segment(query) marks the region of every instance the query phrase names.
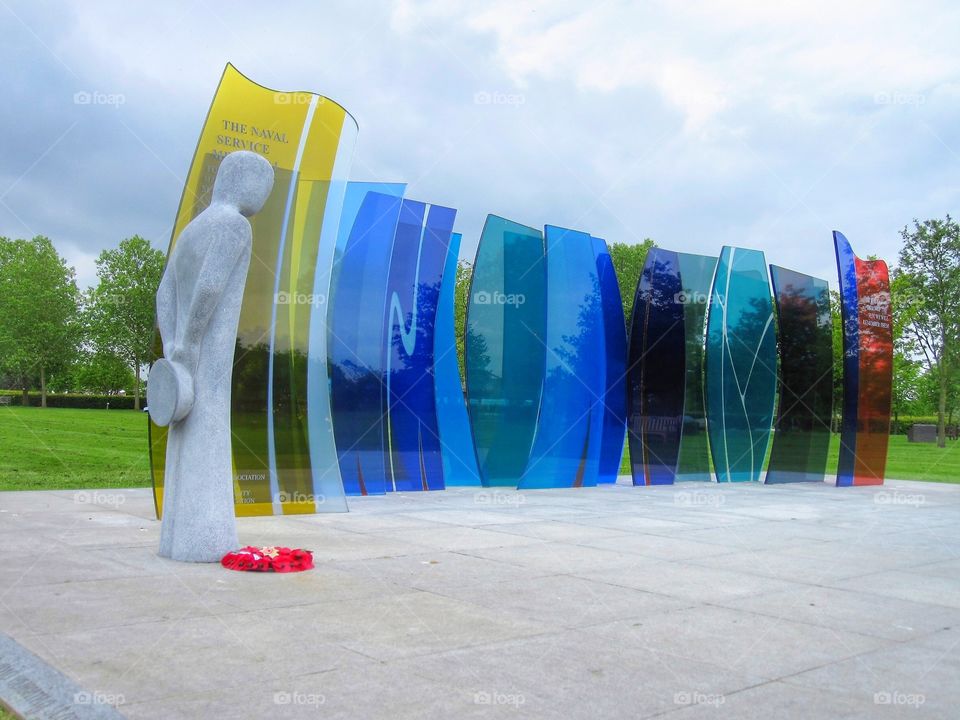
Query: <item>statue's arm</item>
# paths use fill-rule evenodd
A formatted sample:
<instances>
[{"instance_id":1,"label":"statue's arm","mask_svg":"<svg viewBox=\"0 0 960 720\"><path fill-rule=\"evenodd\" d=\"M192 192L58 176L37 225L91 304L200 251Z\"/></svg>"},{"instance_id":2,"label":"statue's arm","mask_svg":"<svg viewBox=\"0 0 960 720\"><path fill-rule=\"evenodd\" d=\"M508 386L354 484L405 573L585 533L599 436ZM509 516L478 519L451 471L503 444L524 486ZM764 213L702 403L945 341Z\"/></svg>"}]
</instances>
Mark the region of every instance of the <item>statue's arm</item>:
<instances>
[{"instance_id":1,"label":"statue's arm","mask_svg":"<svg viewBox=\"0 0 960 720\"><path fill-rule=\"evenodd\" d=\"M195 373L200 345L210 320L218 305L227 283L244 251L252 242L252 231L248 221L240 215L225 227L212 241L204 256L192 297L183 325L177 329L176 347L173 352L173 360L186 366L191 375Z\"/></svg>"},{"instance_id":2,"label":"statue's arm","mask_svg":"<svg viewBox=\"0 0 960 720\"><path fill-rule=\"evenodd\" d=\"M168 263L158 288L156 299L156 310L157 324L160 331L163 347L164 356L169 357L176 339L176 324L177 304L176 281L172 264Z\"/></svg>"}]
</instances>

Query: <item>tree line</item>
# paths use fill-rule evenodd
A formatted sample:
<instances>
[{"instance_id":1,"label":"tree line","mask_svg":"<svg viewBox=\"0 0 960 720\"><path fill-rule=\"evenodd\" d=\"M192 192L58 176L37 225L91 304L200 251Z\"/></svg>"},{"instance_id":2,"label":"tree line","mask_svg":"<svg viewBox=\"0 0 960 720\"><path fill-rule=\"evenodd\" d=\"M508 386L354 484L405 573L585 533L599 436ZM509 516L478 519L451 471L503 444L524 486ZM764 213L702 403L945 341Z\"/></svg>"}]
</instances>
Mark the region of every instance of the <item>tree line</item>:
<instances>
[{"instance_id":1,"label":"tree line","mask_svg":"<svg viewBox=\"0 0 960 720\"><path fill-rule=\"evenodd\" d=\"M0 237L0 388L21 390L23 405L29 404L29 391L40 389L42 407L46 407L48 392L98 393L105 394L133 393L136 409L140 409L142 374L150 359L155 317L154 297L165 265L165 253L152 247L149 241L137 235L122 241L117 248L102 251L96 261L98 283L84 292L77 287L76 275L48 238L39 235L29 240Z\"/></svg>"},{"instance_id":2,"label":"tree line","mask_svg":"<svg viewBox=\"0 0 960 720\"><path fill-rule=\"evenodd\" d=\"M114 249L104 250L97 259L97 285L85 291L78 290L75 274L48 238L39 236L29 240L0 238L0 388L21 390L26 405L30 390L40 389L42 406L46 406L46 392L133 393L138 410L142 393L142 375L150 359L154 337L155 294L165 265L165 254L138 235L124 240ZM938 443L945 444L946 429L960 412L960 225L950 217L917 221L901 230L902 247L890 279L894 340L893 416L938 415ZM626 323L629 328L635 289L653 240L633 244L611 243L609 249L622 294ZM463 260L457 265L456 304L456 334L462 374L466 311L473 267ZM842 387L842 349L839 298L832 292L835 413L839 410Z\"/></svg>"}]
</instances>

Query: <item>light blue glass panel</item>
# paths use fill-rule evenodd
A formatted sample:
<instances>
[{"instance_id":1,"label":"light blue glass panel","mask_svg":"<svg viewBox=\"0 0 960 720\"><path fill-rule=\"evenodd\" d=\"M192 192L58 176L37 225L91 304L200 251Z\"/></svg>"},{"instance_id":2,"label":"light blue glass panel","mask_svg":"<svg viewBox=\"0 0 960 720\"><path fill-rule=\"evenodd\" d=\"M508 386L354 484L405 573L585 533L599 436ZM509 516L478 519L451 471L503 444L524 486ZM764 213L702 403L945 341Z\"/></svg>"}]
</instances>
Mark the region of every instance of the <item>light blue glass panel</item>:
<instances>
[{"instance_id":1,"label":"light blue glass panel","mask_svg":"<svg viewBox=\"0 0 960 720\"><path fill-rule=\"evenodd\" d=\"M481 486L481 481L471 431L457 353L455 312L456 292L461 234L453 232L448 248L440 290L434 339L434 379L436 395L436 404L444 479L447 486Z\"/></svg>"},{"instance_id":2,"label":"light blue glass panel","mask_svg":"<svg viewBox=\"0 0 960 720\"><path fill-rule=\"evenodd\" d=\"M776 370L777 356L774 316L766 263L762 252L725 246L720 254L712 290L708 316L706 352L706 387L708 430L713 462L718 481L759 481L771 433L777 378Z\"/></svg>"},{"instance_id":3,"label":"light blue glass panel","mask_svg":"<svg viewBox=\"0 0 960 720\"><path fill-rule=\"evenodd\" d=\"M597 484L602 431L594 423L594 413L603 396L606 382L603 348L603 319L600 286L590 234L548 225L545 229L547 280L546 368L541 404L532 453L519 485L521 489L593 486Z\"/></svg>"}]
</instances>

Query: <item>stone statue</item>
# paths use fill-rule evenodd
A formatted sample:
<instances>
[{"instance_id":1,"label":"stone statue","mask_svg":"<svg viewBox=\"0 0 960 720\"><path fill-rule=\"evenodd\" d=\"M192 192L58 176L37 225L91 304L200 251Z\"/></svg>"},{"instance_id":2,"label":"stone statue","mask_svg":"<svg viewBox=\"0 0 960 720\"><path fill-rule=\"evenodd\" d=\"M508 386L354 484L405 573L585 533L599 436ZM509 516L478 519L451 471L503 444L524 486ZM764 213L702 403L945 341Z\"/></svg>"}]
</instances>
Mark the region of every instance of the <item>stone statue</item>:
<instances>
[{"instance_id":1,"label":"stone statue","mask_svg":"<svg viewBox=\"0 0 960 720\"><path fill-rule=\"evenodd\" d=\"M238 151L223 158L214 185L211 204L183 229L170 257L157 293L157 314L164 356L153 365L148 378L147 398L150 416L157 425L168 427L161 533L159 555L181 561L216 562L226 553L239 547L235 523L231 442L231 380L241 302L251 256L252 232L248 218L261 210L272 189L275 174L269 162L253 152Z\"/></svg>"}]
</instances>

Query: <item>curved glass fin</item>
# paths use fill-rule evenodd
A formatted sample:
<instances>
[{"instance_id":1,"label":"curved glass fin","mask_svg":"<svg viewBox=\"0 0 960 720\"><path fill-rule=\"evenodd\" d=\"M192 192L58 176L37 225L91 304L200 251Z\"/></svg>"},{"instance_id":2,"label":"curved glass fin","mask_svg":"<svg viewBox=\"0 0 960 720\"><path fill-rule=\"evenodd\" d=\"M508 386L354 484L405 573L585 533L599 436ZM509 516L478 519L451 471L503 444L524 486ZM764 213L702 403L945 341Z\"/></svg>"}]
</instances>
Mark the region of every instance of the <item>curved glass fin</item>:
<instances>
[{"instance_id":1,"label":"curved glass fin","mask_svg":"<svg viewBox=\"0 0 960 720\"><path fill-rule=\"evenodd\" d=\"M715 274L708 313L705 369L708 429L712 459L718 481L760 481L770 437L777 380L777 352L771 292L763 252L724 246L721 252Z\"/></svg>"},{"instance_id":2,"label":"curved glass fin","mask_svg":"<svg viewBox=\"0 0 960 720\"><path fill-rule=\"evenodd\" d=\"M883 484L888 445L892 394L893 349L889 275L886 263L881 260L862 260L855 255L847 239L839 232L833 232L840 287L844 361L841 442L836 482L838 486Z\"/></svg>"},{"instance_id":3,"label":"curved glass fin","mask_svg":"<svg viewBox=\"0 0 960 720\"><path fill-rule=\"evenodd\" d=\"M605 381L602 406L601 438L598 483L615 483L618 477L624 448L626 428L626 387L627 341L622 298L615 270L605 240L593 236L592 241L599 279L603 322L605 366Z\"/></svg>"},{"instance_id":4,"label":"curved glass fin","mask_svg":"<svg viewBox=\"0 0 960 720\"><path fill-rule=\"evenodd\" d=\"M712 473L708 441L704 387L704 366L706 323L706 315L711 286L717 263L716 257L684 253L678 253L683 300L685 347L685 371L683 417L676 481L712 481Z\"/></svg>"},{"instance_id":5,"label":"curved glass fin","mask_svg":"<svg viewBox=\"0 0 960 720\"><path fill-rule=\"evenodd\" d=\"M602 436L602 400L606 383L603 347L603 319L600 286L591 236L585 233L547 225L545 231L547 283L546 288L546 356L543 392L532 451L518 487L522 489L595 486L597 482Z\"/></svg>"},{"instance_id":6,"label":"curved glass fin","mask_svg":"<svg viewBox=\"0 0 960 720\"><path fill-rule=\"evenodd\" d=\"M653 247L648 253L636 290L632 314L628 358L628 434L633 485L651 485L672 484L675 478L679 456L684 400L685 356L684 310L678 253Z\"/></svg>"},{"instance_id":7,"label":"curved glass fin","mask_svg":"<svg viewBox=\"0 0 960 720\"><path fill-rule=\"evenodd\" d=\"M544 374L546 307L546 277L543 236L540 231L489 214L486 220L478 246L466 315L465 368L468 408L482 486L517 486L529 458L538 416Z\"/></svg>"},{"instance_id":8,"label":"curved glass fin","mask_svg":"<svg viewBox=\"0 0 960 720\"><path fill-rule=\"evenodd\" d=\"M478 486L482 484L476 458L459 364L456 337L456 291L459 267L459 253L462 237L460 233L453 233L448 247L440 289L434 339L434 378L436 397L436 408L439 430L444 481L447 486Z\"/></svg>"},{"instance_id":9,"label":"curved glass fin","mask_svg":"<svg viewBox=\"0 0 960 720\"><path fill-rule=\"evenodd\" d=\"M326 295L346 181L357 132L356 122L337 103L311 93L274 91L254 83L227 64L202 129L175 220L170 249L186 225L209 205L213 183L223 156L238 149L258 152L275 166L275 185L262 211L250 219L253 231L252 259L243 297L233 369L231 423L233 440L234 488L237 515L254 515L346 510L338 474L329 472L333 443L329 425L307 422L310 409L320 418L330 415L324 394L309 395L310 373L318 373L317 382L326 383L326 364L308 362L312 334L322 332L323 314L312 299ZM166 432L151 424L151 462L158 516L162 507L163 480ZM314 474L315 464L326 472Z\"/></svg>"},{"instance_id":10,"label":"curved glass fin","mask_svg":"<svg viewBox=\"0 0 960 720\"><path fill-rule=\"evenodd\" d=\"M400 216L401 198L369 191L363 198L340 261L333 306L329 310L328 364L331 370L331 398L333 426L343 486L347 495L384 494L388 481L385 461L386 419L386 376L384 342L384 311L394 237Z\"/></svg>"},{"instance_id":11,"label":"curved glass fin","mask_svg":"<svg viewBox=\"0 0 960 720\"><path fill-rule=\"evenodd\" d=\"M769 266L777 312L778 342L780 365L778 388L778 407L770 456L765 480L767 484L805 481L822 482L825 473L829 445L833 395L833 351L829 288L827 281L774 265Z\"/></svg>"},{"instance_id":12,"label":"curved glass fin","mask_svg":"<svg viewBox=\"0 0 960 720\"><path fill-rule=\"evenodd\" d=\"M442 274L456 213L454 209L403 199L395 235L386 291L384 360L388 411L386 435L388 490L405 491L444 489L444 482L433 372L434 358L434 332Z\"/></svg>"}]
</instances>

